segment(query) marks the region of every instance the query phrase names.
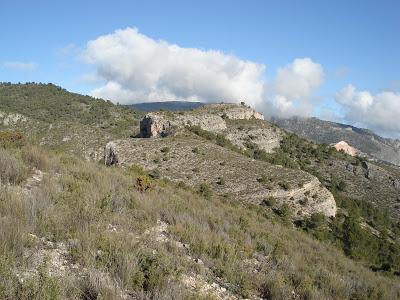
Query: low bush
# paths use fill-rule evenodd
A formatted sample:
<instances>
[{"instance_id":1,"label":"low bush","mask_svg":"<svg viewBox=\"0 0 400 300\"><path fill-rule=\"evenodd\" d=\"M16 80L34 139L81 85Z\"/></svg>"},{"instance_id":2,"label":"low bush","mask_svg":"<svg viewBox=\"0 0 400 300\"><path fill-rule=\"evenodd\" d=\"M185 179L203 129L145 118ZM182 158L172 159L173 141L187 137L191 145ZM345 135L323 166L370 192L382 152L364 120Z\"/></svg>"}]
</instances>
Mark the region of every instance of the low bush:
<instances>
[{"instance_id":1,"label":"low bush","mask_svg":"<svg viewBox=\"0 0 400 300\"><path fill-rule=\"evenodd\" d=\"M8 151L0 148L0 177L1 183L6 184L18 184L25 180L28 174L28 170L21 160L16 158L15 156Z\"/></svg>"}]
</instances>

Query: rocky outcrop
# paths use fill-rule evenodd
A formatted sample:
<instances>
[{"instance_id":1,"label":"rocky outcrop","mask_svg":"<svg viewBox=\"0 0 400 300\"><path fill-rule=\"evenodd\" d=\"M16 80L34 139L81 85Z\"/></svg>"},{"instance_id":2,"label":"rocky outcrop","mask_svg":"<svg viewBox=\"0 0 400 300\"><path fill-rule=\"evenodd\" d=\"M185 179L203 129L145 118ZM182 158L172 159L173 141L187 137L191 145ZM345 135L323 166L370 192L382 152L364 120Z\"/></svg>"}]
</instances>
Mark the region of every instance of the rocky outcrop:
<instances>
[{"instance_id":1,"label":"rocky outcrop","mask_svg":"<svg viewBox=\"0 0 400 300\"><path fill-rule=\"evenodd\" d=\"M342 151L347 154L353 156L360 155L361 153L359 150L351 146L346 142L345 141L341 141L337 143L332 145L337 151Z\"/></svg>"},{"instance_id":2,"label":"rocky outcrop","mask_svg":"<svg viewBox=\"0 0 400 300\"><path fill-rule=\"evenodd\" d=\"M105 165L109 166L113 165L118 164L119 160L117 152L117 146L115 142L110 142L105 146L104 155L104 159Z\"/></svg>"},{"instance_id":3,"label":"rocky outcrop","mask_svg":"<svg viewBox=\"0 0 400 300\"><path fill-rule=\"evenodd\" d=\"M209 104L195 110L177 113L165 112L156 112L147 114L140 122L140 137L144 138L157 137L164 137L168 135L173 128L182 128L185 126L198 126L204 130L215 132L220 132L227 129L226 119L235 120L248 120L253 119L264 120L264 116L253 109L245 106L233 104Z\"/></svg>"},{"instance_id":4,"label":"rocky outcrop","mask_svg":"<svg viewBox=\"0 0 400 300\"><path fill-rule=\"evenodd\" d=\"M169 131L171 128L171 122L161 113L150 113L145 116L140 122L140 137L145 138L156 137L160 136L162 137L167 136Z\"/></svg>"},{"instance_id":5,"label":"rocky outcrop","mask_svg":"<svg viewBox=\"0 0 400 300\"><path fill-rule=\"evenodd\" d=\"M240 119L245 120L255 119L264 120L264 116L260 113L253 109L253 108L242 105L227 103L223 103L219 104L211 104L203 106L197 110L204 111L214 113L224 118L233 119L231 120L236 120Z\"/></svg>"},{"instance_id":6,"label":"rocky outcrop","mask_svg":"<svg viewBox=\"0 0 400 300\"><path fill-rule=\"evenodd\" d=\"M17 113L9 113L1 112L0 110L0 125L2 122L2 125L7 126L14 126L19 123L21 122L22 123L27 121L27 119L24 115Z\"/></svg>"}]
</instances>

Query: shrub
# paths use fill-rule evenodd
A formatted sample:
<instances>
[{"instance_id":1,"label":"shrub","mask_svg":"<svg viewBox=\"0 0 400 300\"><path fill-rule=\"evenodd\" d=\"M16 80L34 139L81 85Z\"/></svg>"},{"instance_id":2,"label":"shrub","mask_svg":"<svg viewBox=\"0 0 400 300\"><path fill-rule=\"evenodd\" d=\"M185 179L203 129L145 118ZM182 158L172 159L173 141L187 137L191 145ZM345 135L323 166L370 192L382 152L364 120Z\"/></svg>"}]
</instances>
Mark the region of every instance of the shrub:
<instances>
[{"instance_id":1,"label":"shrub","mask_svg":"<svg viewBox=\"0 0 400 300\"><path fill-rule=\"evenodd\" d=\"M325 216L321 213L313 213L309 219L307 221L306 226L311 229L315 229L320 227L321 226L325 223Z\"/></svg>"},{"instance_id":2,"label":"shrub","mask_svg":"<svg viewBox=\"0 0 400 300\"><path fill-rule=\"evenodd\" d=\"M30 166L37 169L42 170L46 170L48 166L48 157L46 151L42 148L35 146L33 146L23 151L22 154L23 160Z\"/></svg>"},{"instance_id":3,"label":"shrub","mask_svg":"<svg viewBox=\"0 0 400 300\"><path fill-rule=\"evenodd\" d=\"M262 205L269 206L267 207L272 207L276 206L277 202L276 198L272 197L274 196L269 196L269 197L265 199L262 201Z\"/></svg>"},{"instance_id":4,"label":"shrub","mask_svg":"<svg viewBox=\"0 0 400 300\"><path fill-rule=\"evenodd\" d=\"M280 182L278 184L282 189L286 190L290 189L290 187L289 183L288 183L284 181Z\"/></svg>"},{"instance_id":5,"label":"shrub","mask_svg":"<svg viewBox=\"0 0 400 300\"><path fill-rule=\"evenodd\" d=\"M218 177L217 184L221 185L225 185L225 181L224 178L220 177Z\"/></svg>"},{"instance_id":6,"label":"shrub","mask_svg":"<svg viewBox=\"0 0 400 300\"><path fill-rule=\"evenodd\" d=\"M160 151L165 154L169 153L170 149L169 147L163 147L163 149L162 147Z\"/></svg>"},{"instance_id":7,"label":"shrub","mask_svg":"<svg viewBox=\"0 0 400 300\"><path fill-rule=\"evenodd\" d=\"M154 169L149 172L149 176L154 179L159 179L161 176L160 170L158 169Z\"/></svg>"},{"instance_id":8,"label":"shrub","mask_svg":"<svg viewBox=\"0 0 400 300\"><path fill-rule=\"evenodd\" d=\"M143 192L150 190L152 186L152 184L151 180L148 176L144 175L141 175L137 177L135 186L138 191Z\"/></svg>"},{"instance_id":9,"label":"shrub","mask_svg":"<svg viewBox=\"0 0 400 300\"><path fill-rule=\"evenodd\" d=\"M136 175L147 175L147 173L143 168L142 166L136 164L132 164L132 165L128 167L128 172L133 174Z\"/></svg>"},{"instance_id":10,"label":"shrub","mask_svg":"<svg viewBox=\"0 0 400 300\"><path fill-rule=\"evenodd\" d=\"M210 199L212 195L212 191L208 184L207 183L203 183L199 185L198 193L207 199Z\"/></svg>"},{"instance_id":11,"label":"shrub","mask_svg":"<svg viewBox=\"0 0 400 300\"><path fill-rule=\"evenodd\" d=\"M19 148L25 145L26 144L26 140L24 135L23 134L18 132L0 131L0 147L2 148L6 148L15 147Z\"/></svg>"},{"instance_id":12,"label":"shrub","mask_svg":"<svg viewBox=\"0 0 400 300\"><path fill-rule=\"evenodd\" d=\"M18 184L25 180L28 174L27 169L23 164L21 160L17 159L14 155L10 154L7 150L0 149L0 178L1 182L7 184L7 183L12 184Z\"/></svg>"},{"instance_id":13,"label":"shrub","mask_svg":"<svg viewBox=\"0 0 400 300\"><path fill-rule=\"evenodd\" d=\"M309 201L308 198L304 198L299 200L300 205L304 205L303 206L307 205Z\"/></svg>"},{"instance_id":14,"label":"shrub","mask_svg":"<svg viewBox=\"0 0 400 300\"><path fill-rule=\"evenodd\" d=\"M281 218L285 219L289 219L291 215L291 210L289 206L285 203L286 204L283 204L280 208L276 210L276 212Z\"/></svg>"}]
</instances>

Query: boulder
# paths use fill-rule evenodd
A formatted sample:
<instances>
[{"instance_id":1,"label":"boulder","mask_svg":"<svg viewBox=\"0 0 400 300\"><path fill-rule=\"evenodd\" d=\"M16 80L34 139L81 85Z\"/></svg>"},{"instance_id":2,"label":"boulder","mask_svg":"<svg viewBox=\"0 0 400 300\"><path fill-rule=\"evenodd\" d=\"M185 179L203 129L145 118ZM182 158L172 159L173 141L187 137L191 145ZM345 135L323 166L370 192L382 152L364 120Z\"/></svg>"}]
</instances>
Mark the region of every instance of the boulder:
<instances>
[{"instance_id":1,"label":"boulder","mask_svg":"<svg viewBox=\"0 0 400 300\"><path fill-rule=\"evenodd\" d=\"M143 138L148 138L161 136L162 137L167 136L171 128L171 122L167 120L164 116L165 115L154 113L150 113L145 116L140 122L140 137Z\"/></svg>"},{"instance_id":2,"label":"boulder","mask_svg":"<svg viewBox=\"0 0 400 300\"><path fill-rule=\"evenodd\" d=\"M106 144L104 152L104 159L105 165L109 166L114 165L119 163L119 160L117 152L117 146L115 142L110 142Z\"/></svg>"}]
</instances>

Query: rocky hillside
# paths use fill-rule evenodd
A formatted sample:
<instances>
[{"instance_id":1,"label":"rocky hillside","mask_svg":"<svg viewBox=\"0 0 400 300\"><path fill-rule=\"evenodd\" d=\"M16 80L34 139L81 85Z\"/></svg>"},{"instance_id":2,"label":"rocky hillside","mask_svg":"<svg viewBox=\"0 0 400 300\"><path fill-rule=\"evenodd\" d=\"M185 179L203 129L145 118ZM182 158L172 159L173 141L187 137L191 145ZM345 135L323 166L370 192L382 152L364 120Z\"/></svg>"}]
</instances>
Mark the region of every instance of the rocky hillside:
<instances>
[{"instance_id":1,"label":"rocky hillside","mask_svg":"<svg viewBox=\"0 0 400 300\"><path fill-rule=\"evenodd\" d=\"M31 140L44 146L71 151L87 158L102 159L104 144L113 139L127 137L136 134L141 114L127 107L115 105L110 102L69 92L62 88L51 84L38 84L34 83L18 84L0 83L0 129L24 132Z\"/></svg>"},{"instance_id":2,"label":"rocky hillside","mask_svg":"<svg viewBox=\"0 0 400 300\"><path fill-rule=\"evenodd\" d=\"M288 169L272 165L266 162L257 161L209 142L193 137L167 137L162 139L141 139L119 140L108 143L106 147L106 163L116 162L124 166L138 165L142 166L151 173L176 182L183 182L197 190L206 187L230 200L260 204L267 198L275 198L280 205L286 204L291 210L295 218L303 218L314 213L321 213L327 216L336 216L336 205L331 193L321 185L317 178L305 172Z\"/></svg>"},{"instance_id":3,"label":"rocky hillside","mask_svg":"<svg viewBox=\"0 0 400 300\"><path fill-rule=\"evenodd\" d=\"M103 100L70 93L54 85L36 84L0 84L0 299L399 299L400 249L400 171L396 167L337 151L331 146L313 143L263 120L262 115L243 105L222 104L205 106L190 111L141 113Z\"/></svg>"},{"instance_id":4,"label":"rocky hillside","mask_svg":"<svg viewBox=\"0 0 400 300\"><path fill-rule=\"evenodd\" d=\"M315 118L304 118L294 117L289 119L273 119L273 122L279 126L285 129L300 135L301 136L319 143L324 143L328 144L337 143L341 141L345 141L351 146L379 160L386 161L400 166L400 141L381 137L366 129L362 129L348 125L326 121Z\"/></svg>"}]
</instances>

